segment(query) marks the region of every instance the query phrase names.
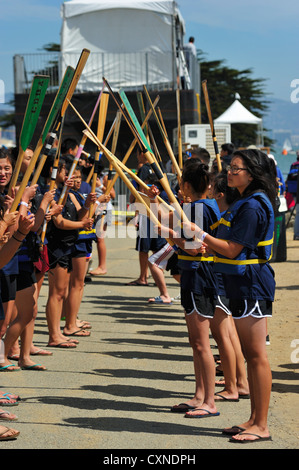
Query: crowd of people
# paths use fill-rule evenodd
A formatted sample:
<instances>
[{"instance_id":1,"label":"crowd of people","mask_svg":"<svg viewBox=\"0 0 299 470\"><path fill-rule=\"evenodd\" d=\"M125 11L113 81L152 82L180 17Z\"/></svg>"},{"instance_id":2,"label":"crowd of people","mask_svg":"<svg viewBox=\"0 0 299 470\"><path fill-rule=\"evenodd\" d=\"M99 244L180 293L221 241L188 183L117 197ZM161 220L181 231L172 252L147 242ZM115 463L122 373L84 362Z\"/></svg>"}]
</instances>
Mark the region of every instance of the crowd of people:
<instances>
[{"instance_id":1,"label":"crowd of people","mask_svg":"<svg viewBox=\"0 0 299 470\"><path fill-rule=\"evenodd\" d=\"M277 182L275 165L272 159L258 149L235 150L230 143L221 149L222 170L210 161L209 153L204 149L192 149L185 155L180 184L174 178L171 188L187 218L181 222L181 214L164 209L169 203L167 195L142 153L138 150L138 177L148 185L146 191L135 184L138 190L146 192L160 216L161 224L156 226L147 216L138 215L136 249L139 254L140 276L128 284L132 286L147 285L148 267L159 291L159 296L149 299L149 303L171 304L174 300L168 294L164 271L169 270L180 286L179 299L184 310L190 345L192 349L195 378L195 390L192 398L171 408L171 412L184 413L187 418L218 417L217 402L222 401L238 401L243 398L251 399L251 411L248 421L224 430L234 443L271 440L267 420L271 386L271 374L266 351L267 318L271 317L275 289L274 274L269 262L273 240L274 218L277 207ZM46 316L49 335L48 348L77 348L78 338L89 336L91 324L79 319L79 311L94 241L98 251L98 267L90 273L95 276L107 273L104 232L111 221L111 198L115 197L114 189L107 193L107 179L99 171L96 191L91 190L89 175L93 168L83 159L69 178L68 173L79 148L75 139L67 139L62 146L58 166L55 170L55 147L43 167L38 185L28 184L24 191L17 211L10 211L19 184L9 192L9 186L18 152L1 148L0 153L0 197L1 288L0 321L4 351L0 366L0 371L31 370L45 371L44 365L35 362L32 357L52 354L50 350L34 346L34 326L40 289L46 273L50 270ZM209 335L210 330L218 346L220 364L218 368L224 376L222 392L215 393L215 359L211 351ZM0 440L17 438L17 430L0 425ZM18 401L18 395L2 392L0 398L0 405L10 405ZM34 151L28 147L25 154L20 176L25 172ZM16 418L14 414L0 410L0 419L10 421ZM55 173L55 186L51 185ZM62 318L66 322L61 329Z\"/></svg>"},{"instance_id":2,"label":"crowd of people","mask_svg":"<svg viewBox=\"0 0 299 470\"><path fill-rule=\"evenodd\" d=\"M163 189L147 163L140 165L139 175L146 174L144 180L149 186L148 194L152 203L158 205L154 212L160 215L161 225L155 226L159 237L154 237L156 245L152 245L151 230L147 231L147 239L143 244L137 243L136 248L146 259L159 292L157 297L149 299L149 303L171 304L173 300L169 297L163 271L168 270L180 284L180 301L184 310L189 339L193 354L195 389L192 399L171 407L171 412L182 413L188 418L218 417L217 404L220 400L236 402L242 399L250 399L251 411L248 421L223 430L233 443L271 440L267 423L271 385L271 372L266 352L267 318L271 318L275 289L274 272L269 263L272 248L275 216L278 206L278 178L274 160L258 149L234 150L233 144L224 144L220 150L221 169L219 169L216 158L209 171L210 156L206 149L191 149L185 156L180 185L176 184L171 188L188 216L189 223L184 221L182 226L180 214L165 210L165 205L156 199L163 194ZM216 370L209 337L210 330L219 348L220 364ZM215 393L216 377L217 371L224 376L222 392ZM143 275L129 285L147 285L146 269ZM150 249L154 253L148 257Z\"/></svg>"},{"instance_id":3,"label":"crowd of people","mask_svg":"<svg viewBox=\"0 0 299 470\"><path fill-rule=\"evenodd\" d=\"M112 197L106 190L100 165L97 170L96 186L94 190L85 180L93 166L87 164L87 158L82 158L69 176L79 144L73 139L66 139L61 146L61 156L57 160L58 142L55 143L41 171L38 184L28 184L22 193L19 205L16 211L11 210L15 195L21 188L21 182L35 151L29 146L23 154L17 149L0 148L0 232L1 254L0 279L1 296L0 309L0 331L1 345L0 372L12 372L20 370L30 370L43 371L46 367L34 360L32 356L47 356L52 354L51 350L39 348L34 345L34 326L38 307L38 298L46 273L52 272L48 277L49 293L46 308L46 316L49 335L47 347L52 348L76 348L79 338L89 336L91 325L78 318L85 282L92 250L92 243L102 236L101 231L105 231L107 224L107 214L106 207ZM17 404L19 397L15 394L8 392L0 392L0 406L11 406ZM16 438L20 432L14 429L0 426L0 440L7 440ZM19 154L23 157L19 177L15 188L10 188L10 183ZM13 421L17 419L15 414L0 409L0 420ZM65 323L61 329L62 319Z\"/></svg>"}]
</instances>

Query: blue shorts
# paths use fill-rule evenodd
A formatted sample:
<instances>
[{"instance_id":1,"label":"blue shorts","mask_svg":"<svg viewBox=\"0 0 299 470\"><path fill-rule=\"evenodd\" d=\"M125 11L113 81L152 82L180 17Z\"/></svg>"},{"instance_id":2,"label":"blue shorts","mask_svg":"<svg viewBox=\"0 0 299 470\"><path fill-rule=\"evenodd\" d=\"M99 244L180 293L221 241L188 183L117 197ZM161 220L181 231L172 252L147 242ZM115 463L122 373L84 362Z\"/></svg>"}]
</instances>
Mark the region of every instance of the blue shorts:
<instances>
[{"instance_id":1,"label":"blue shorts","mask_svg":"<svg viewBox=\"0 0 299 470\"><path fill-rule=\"evenodd\" d=\"M150 251L156 252L158 251L167 243L165 239L161 238L153 238L147 237L145 238L137 236L136 243L136 250L140 252L144 252L148 253Z\"/></svg>"}]
</instances>

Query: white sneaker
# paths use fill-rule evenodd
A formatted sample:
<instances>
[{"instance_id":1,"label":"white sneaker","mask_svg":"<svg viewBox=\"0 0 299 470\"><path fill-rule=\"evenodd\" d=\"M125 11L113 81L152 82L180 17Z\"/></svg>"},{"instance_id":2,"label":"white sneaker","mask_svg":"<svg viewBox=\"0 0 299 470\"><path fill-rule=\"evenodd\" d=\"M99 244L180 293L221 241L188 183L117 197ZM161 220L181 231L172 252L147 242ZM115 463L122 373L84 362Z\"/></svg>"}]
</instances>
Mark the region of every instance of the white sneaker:
<instances>
[{"instance_id":1,"label":"white sneaker","mask_svg":"<svg viewBox=\"0 0 299 470\"><path fill-rule=\"evenodd\" d=\"M178 295L172 298L171 299L172 302L176 303L180 303L181 301L181 296L179 293Z\"/></svg>"}]
</instances>

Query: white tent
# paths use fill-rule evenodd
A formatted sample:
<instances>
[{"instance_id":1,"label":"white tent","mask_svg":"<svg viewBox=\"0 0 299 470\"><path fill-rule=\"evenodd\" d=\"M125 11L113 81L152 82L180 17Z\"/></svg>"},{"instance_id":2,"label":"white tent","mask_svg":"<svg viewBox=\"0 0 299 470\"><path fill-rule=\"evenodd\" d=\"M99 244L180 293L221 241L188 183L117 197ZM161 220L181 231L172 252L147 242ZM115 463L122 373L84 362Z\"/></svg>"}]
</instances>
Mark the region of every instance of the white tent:
<instances>
[{"instance_id":1,"label":"white tent","mask_svg":"<svg viewBox=\"0 0 299 470\"><path fill-rule=\"evenodd\" d=\"M263 130L262 119L256 116L244 107L239 100L240 99L235 99L231 106L222 114L217 118L214 121L215 124L234 124L239 123L250 124L254 124L258 126L259 132L260 142L257 143L263 146Z\"/></svg>"},{"instance_id":2,"label":"white tent","mask_svg":"<svg viewBox=\"0 0 299 470\"><path fill-rule=\"evenodd\" d=\"M237 98L233 103L224 113L214 120L215 123L219 123L223 124L224 123L228 124L228 123L232 124L236 123L261 124L262 119L257 117L248 110L242 105Z\"/></svg>"},{"instance_id":3,"label":"white tent","mask_svg":"<svg viewBox=\"0 0 299 470\"><path fill-rule=\"evenodd\" d=\"M184 22L175 1L169 0L161 0L155 1L141 0L72 0L63 3L61 8L62 24L61 34L62 74L67 65L75 65L83 48L89 49L91 53L79 82L79 88L85 91L97 91L101 85L103 74L109 82L115 88L141 85L149 83L168 83L173 80L176 65L175 60L176 44L179 36L182 44L185 31Z\"/></svg>"}]
</instances>

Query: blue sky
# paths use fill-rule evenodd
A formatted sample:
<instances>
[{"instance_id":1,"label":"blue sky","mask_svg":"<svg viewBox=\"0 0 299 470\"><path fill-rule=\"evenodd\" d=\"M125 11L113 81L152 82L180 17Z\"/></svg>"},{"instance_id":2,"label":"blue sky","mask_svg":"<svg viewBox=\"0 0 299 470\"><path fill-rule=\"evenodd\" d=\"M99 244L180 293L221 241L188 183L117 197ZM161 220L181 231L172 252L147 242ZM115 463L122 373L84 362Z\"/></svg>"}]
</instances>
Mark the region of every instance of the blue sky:
<instances>
[{"instance_id":1,"label":"blue sky","mask_svg":"<svg viewBox=\"0 0 299 470\"><path fill-rule=\"evenodd\" d=\"M206 53L207 60L224 59L227 66L240 70L250 68L253 78L263 78L267 80L265 90L270 96L289 101L292 92L291 83L294 79L299 79L299 30L298 26L299 0L225 0L179 0L178 4L186 25L186 41L191 34L195 37L196 46ZM13 55L17 54L38 52L46 43L60 41L61 18L60 13L61 0L0 0L0 80L4 81L6 93L13 92Z\"/></svg>"}]
</instances>

